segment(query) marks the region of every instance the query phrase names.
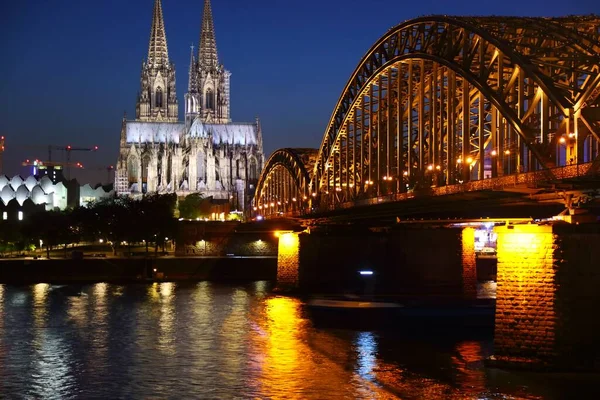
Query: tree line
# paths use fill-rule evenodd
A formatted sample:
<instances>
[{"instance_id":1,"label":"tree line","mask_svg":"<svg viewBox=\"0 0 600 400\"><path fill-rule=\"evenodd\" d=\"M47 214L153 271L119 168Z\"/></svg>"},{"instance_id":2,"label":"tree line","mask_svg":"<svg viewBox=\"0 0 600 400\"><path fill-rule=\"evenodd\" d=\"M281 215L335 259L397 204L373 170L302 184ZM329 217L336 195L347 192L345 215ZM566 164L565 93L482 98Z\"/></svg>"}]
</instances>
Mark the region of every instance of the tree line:
<instances>
[{"instance_id":1,"label":"tree line","mask_svg":"<svg viewBox=\"0 0 600 400\"><path fill-rule=\"evenodd\" d=\"M177 205L177 198L175 194L148 194L138 199L117 196L90 203L85 207L79 207L62 211L57 210L38 212L27 216L21 221L0 221L0 253L30 251L43 246L49 258L51 250L61 246L67 251L69 245L88 242L96 242L101 239L110 244L115 255L123 245L122 243L145 243L148 254L152 242L154 251L158 252L159 247L164 247L166 238L175 236L177 221L174 216Z\"/></svg>"}]
</instances>

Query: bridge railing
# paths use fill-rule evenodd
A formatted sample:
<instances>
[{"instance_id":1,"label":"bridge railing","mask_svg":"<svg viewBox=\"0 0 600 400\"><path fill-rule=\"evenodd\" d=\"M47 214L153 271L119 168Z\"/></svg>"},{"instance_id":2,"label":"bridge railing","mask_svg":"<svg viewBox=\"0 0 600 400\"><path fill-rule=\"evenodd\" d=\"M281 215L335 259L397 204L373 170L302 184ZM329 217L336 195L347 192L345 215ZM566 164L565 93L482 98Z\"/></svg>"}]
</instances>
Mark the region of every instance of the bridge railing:
<instances>
[{"instance_id":1,"label":"bridge railing","mask_svg":"<svg viewBox=\"0 0 600 400\"><path fill-rule=\"evenodd\" d=\"M298 210L279 214L280 217L299 217L316 212L331 211L337 209L346 209L359 206L375 205L385 203L403 201L417 197L441 196L486 190L505 190L512 187L516 188L519 187L534 188L543 183L549 183L549 176L553 176L555 180L560 180L581 177L587 175L594 163L589 163L577 164L538 171L513 174L495 178L467 182L461 184L433 187L417 191L410 191L406 193L396 193L372 198L362 199L336 204L332 204L326 207L321 207L312 211L308 210Z\"/></svg>"},{"instance_id":2,"label":"bridge railing","mask_svg":"<svg viewBox=\"0 0 600 400\"><path fill-rule=\"evenodd\" d=\"M578 164L553 168L545 170L513 174L495 178L466 182L466 183L428 188L416 192L412 191L405 193L397 193L371 198L352 201L329 206L328 210L341 209L345 209L358 206L374 205L389 202L404 201L415 197L430 196L441 196L469 192L487 190L503 190L512 187L524 186L533 188L542 183L549 181L549 175L558 180L580 177L586 175L594 163L590 163ZM547 173L551 171L551 175Z\"/></svg>"}]
</instances>

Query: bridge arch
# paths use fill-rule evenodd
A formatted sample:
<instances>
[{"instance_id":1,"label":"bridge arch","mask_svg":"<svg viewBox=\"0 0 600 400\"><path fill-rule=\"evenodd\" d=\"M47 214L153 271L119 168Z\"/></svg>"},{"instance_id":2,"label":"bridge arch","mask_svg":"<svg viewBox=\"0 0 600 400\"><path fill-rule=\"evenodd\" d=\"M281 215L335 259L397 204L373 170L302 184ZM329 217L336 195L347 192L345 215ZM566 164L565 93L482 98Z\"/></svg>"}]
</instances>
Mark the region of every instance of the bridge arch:
<instances>
[{"instance_id":1,"label":"bridge arch","mask_svg":"<svg viewBox=\"0 0 600 400\"><path fill-rule=\"evenodd\" d=\"M284 148L274 152L267 161L258 181L255 194L253 208L256 213L267 216L281 213L302 211L308 206L310 198L308 191L310 179L309 171L312 171L318 150L306 148Z\"/></svg>"},{"instance_id":2,"label":"bridge arch","mask_svg":"<svg viewBox=\"0 0 600 400\"><path fill-rule=\"evenodd\" d=\"M360 61L341 94L332 114L312 168L306 169L310 178L306 192L313 196L313 206L329 209L358 201L392 195L402 197L414 190L448 187L521 173L541 174L551 181L558 172L554 167L567 167L593 161L600 165L600 16L551 18L427 16L407 21L391 29L374 44Z\"/></svg>"},{"instance_id":3,"label":"bridge arch","mask_svg":"<svg viewBox=\"0 0 600 400\"><path fill-rule=\"evenodd\" d=\"M598 130L594 128L596 120L585 121L585 108L598 103L600 88L599 18L593 17L547 19L494 17L485 18L433 16L410 20L390 30L370 48L350 78L334 110L321 145L309 189L318 193L329 205L362 197L373 197L423 186L455 184L518 172L532 171L588 161L598 155ZM587 140L589 149L585 151L582 146ZM538 39L543 28L544 40Z\"/></svg>"}]
</instances>

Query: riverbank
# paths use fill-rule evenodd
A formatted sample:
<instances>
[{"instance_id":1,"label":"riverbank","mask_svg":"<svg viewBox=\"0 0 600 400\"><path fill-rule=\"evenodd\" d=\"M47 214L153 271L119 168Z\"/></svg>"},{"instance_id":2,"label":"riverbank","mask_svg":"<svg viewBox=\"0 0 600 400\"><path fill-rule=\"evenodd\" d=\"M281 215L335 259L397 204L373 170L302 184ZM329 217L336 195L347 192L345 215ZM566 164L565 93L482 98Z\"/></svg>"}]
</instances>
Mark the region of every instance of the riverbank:
<instances>
[{"instance_id":1,"label":"riverbank","mask_svg":"<svg viewBox=\"0 0 600 400\"><path fill-rule=\"evenodd\" d=\"M95 258L73 259L44 259L40 260L24 259L7 259L0 261L0 283L13 284L53 283L60 284L105 282L110 283L128 283L152 280L161 281L244 281L275 280L277 272L277 258L272 256L238 257L171 257L149 258Z\"/></svg>"}]
</instances>

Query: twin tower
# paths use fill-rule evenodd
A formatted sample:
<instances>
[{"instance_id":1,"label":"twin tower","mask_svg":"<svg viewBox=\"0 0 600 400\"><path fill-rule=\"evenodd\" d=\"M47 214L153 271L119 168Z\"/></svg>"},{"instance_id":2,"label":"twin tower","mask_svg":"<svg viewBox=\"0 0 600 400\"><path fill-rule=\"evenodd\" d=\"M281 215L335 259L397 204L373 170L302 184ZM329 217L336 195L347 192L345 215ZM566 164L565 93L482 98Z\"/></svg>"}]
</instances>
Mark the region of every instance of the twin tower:
<instances>
[{"instance_id":1,"label":"twin tower","mask_svg":"<svg viewBox=\"0 0 600 400\"><path fill-rule=\"evenodd\" d=\"M185 96L185 119L188 124L199 116L203 123L230 123L230 72L226 70L219 64L211 6L210 0L205 0L197 58L192 47L189 75L188 92ZM162 10L161 0L155 0L148 54L148 59L142 64L141 91L138 96L136 110L136 119L140 121L157 121L174 122L178 121L178 104L175 85L175 67L169 59L167 42Z\"/></svg>"},{"instance_id":2,"label":"twin tower","mask_svg":"<svg viewBox=\"0 0 600 400\"><path fill-rule=\"evenodd\" d=\"M232 210L244 210L252 197L264 160L260 122L232 123L230 115L230 73L219 64L210 0L205 0L198 54L191 53L188 90L185 96L185 118L181 122L178 117L178 99L176 93L175 67L169 58L161 1L155 0L148 55L142 66L141 87L136 106L136 119L132 121L124 119L121 127L120 148L115 177L115 189L118 194L136 196L146 193L175 193L181 198L193 193L199 193L220 203L229 202Z\"/></svg>"}]
</instances>

